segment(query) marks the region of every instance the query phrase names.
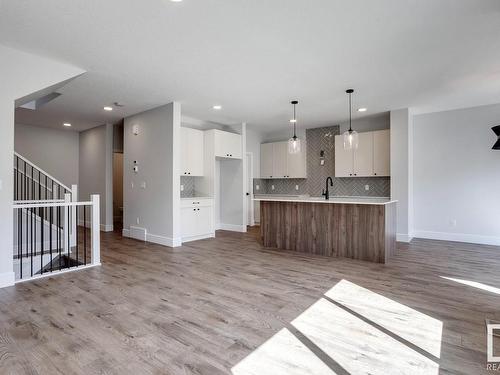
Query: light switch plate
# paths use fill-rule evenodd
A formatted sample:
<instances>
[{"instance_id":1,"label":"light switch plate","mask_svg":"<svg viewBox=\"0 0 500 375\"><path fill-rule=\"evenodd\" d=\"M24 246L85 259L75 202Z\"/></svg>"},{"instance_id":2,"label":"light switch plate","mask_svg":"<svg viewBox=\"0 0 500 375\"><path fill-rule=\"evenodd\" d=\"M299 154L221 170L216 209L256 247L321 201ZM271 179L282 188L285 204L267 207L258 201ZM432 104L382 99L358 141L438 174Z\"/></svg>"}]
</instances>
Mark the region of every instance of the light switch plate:
<instances>
[{"instance_id":1,"label":"light switch plate","mask_svg":"<svg viewBox=\"0 0 500 375\"><path fill-rule=\"evenodd\" d=\"M365 185L365 190L368 191L369 191L370 188L369 185Z\"/></svg>"},{"instance_id":2,"label":"light switch plate","mask_svg":"<svg viewBox=\"0 0 500 375\"><path fill-rule=\"evenodd\" d=\"M144 189L146 189L146 183L144 180L141 184L141 188Z\"/></svg>"},{"instance_id":3,"label":"light switch plate","mask_svg":"<svg viewBox=\"0 0 500 375\"><path fill-rule=\"evenodd\" d=\"M256 185L256 190L260 190L260 185Z\"/></svg>"},{"instance_id":4,"label":"light switch plate","mask_svg":"<svg viewBox=\"0 0 500 375\"><path fill-rule=\"evenodd\" d=\"M275 186L273 185L271 185L271 189L274 190L275 190Z\"/></svg>"},{"instance_id":5,"label":"light switch plate","mask_svg":"<svg viewBox=\"0 0 500 375\"><path fill-rule=\"evenodd\" d=\"M182 183L180 186L180 191L184 191L184 186Z\"/></svg>"},{"instance_id":6,"label":"light switch plate","mask_svg":"<svg viewBox=\"0 0 500 375\"><path fill-rule=\"evenodd\" d=\"M295 190L299 191L297 190L299 190L299 185L295 185Z\"/></svg>"}]
</instances>

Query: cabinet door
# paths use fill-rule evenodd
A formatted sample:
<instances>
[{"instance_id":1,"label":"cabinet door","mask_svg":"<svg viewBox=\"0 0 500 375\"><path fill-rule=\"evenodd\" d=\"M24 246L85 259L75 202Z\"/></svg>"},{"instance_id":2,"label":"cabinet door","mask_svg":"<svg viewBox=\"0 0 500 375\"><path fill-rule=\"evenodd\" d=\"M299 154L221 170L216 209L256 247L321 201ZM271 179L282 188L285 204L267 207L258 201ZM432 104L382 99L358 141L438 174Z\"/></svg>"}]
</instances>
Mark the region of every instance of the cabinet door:
<instances>
[{"instance_id":1,"label":"cabinet door","mask_svg":"<svg viewBox=\"0 0 500 375\"><path fill-rule=\"evenodd\" d=\"M359 133L359 143L358 147L354 152L354 176L359 177L373 176L373 132L366 132L364 133Z\"/></svg>"},{"instance_id":2,"label":"cabinet door","mask_svg":"<svg viewBox=\"0 0 500 375\"><path fill-rule=\"evenodd\" d=\"M213 224L213 214L212 207L205 206L207 207L201 207L197 208L196 215L196 233L195 235L199 236L209 234L214 231Z\"/></svg>"},{"instance_id":3,"label":"cabinet door","mask_svg":"<svg viewBox=\"0 0 500 375\"><path fill-rule=\"evenodd\" d=\"M335 177L349 177L353 176L353 152L350 150L345 150L343 144L343 136L338 134L335 138Z\"/></svg>"},{"instance_id":4,"label":"cabinet door","mask_svg":"<svg viewBox=\"0 0 500 375\"><path fill-rule=\"evenodd\" d=\"M190 153L189 136L189 129L187 128L181 128L181 168L180 175L183 176L189 175L188 174L190 168L189 157Z\"/></svg>"},{"instance_id":5,"label":"cabinet door","mask_svg":"<svg viewBox=\"0 0 500 375\"><path fill-rule=\"evenodd\" d=\"M190 169L191 175L198 176L204 176L204 135L203 131L192 129L189 142L190 146L189 150L190 156L189 158L190 162Z\"/></svg>"},{"instance_id":6,"label":"cabinet door","mask_svg":"<svg viewBox=\"0 0 500 375\"><path fill-rule=\"evenodd\" d=\"M288 142L277 142L273 144L273 178L287 178L287 173L288 167L287 169L288 155Z\"/></svg>"},{"instance_id":7,"label":"cabinet door","mask_svg":"<svg viewBox=\"0 0 500 375\"><path fill-rule=\"evenodd\" d=\"M373 134L373 171L375 176L390 176L390 130L382 130L380 131L375 131Z\"/></svg>"},{"instance_id":8,"label":"cabinet door","mask_svg":"<svg viewBox=\"0 0 500 375\"><path fill-rule=\"evenodd\" d=\"M183 177L187 175L194 176L203 176L204 141L204 134L202 131L194 129L181 127L181 169L180 173Z\"/></svg>"},{"instance_id":9,"label":"cabinet door","mask_svg":"<svg viewBox=\"0 0 500 375\"><path fill-rule=\"evenodd\" d=\"M260 172L261 178L273 178L273 143L267 143L265 144L261 144L260 151Z\"/></svg>"},{"instance_id":10,"label":"cabinet door","mask_svg":"<svg viewBox=\"0 0 500 375\"><path fill-rule=\"evenodd\" d=\"M216 130L214 135L215 139L215 156L220 157L227 158L231 158L242 159L242 154L241 135L218 130Z\"/></svg>"},{"instance_id":11,"label":"cabinet door","mask_svg":"<svg viewBox=\"0 0 500 375\"><path fill-rule=\"evenodd\" d=\"M287 152L287 176L290 178L307 178L307 172L306 174L307 167L306 154L307 156L306 149L306 142L302 140L301 145L301 151L295 154L291 154Z\"/></svg>"},{"instance_id":12,"label":"cabinet door","mask_svg":"<svg viewBox=\"0 0 500 375\"><path fill-rule=\"evenodd\" d=\"M226 141L229 147L228 151L231 156L229 157L233 158L240 159L242 158L242 139L241 135L237 134L230 133L226 133L225 137L227 141Z\"/></svg>"},{"instance_id":13,"label":"cabinet door","mask_svg":"<svg viewBox=\"0 0 500 375\"><path fill-rule=\"evenodd\" d=\"M186 207L181 209L181 234L182 238L190 237L195 235L196 227L196 220L197 216L196 213L195 208L191 207Z\"/></svg>"}]
</instances>

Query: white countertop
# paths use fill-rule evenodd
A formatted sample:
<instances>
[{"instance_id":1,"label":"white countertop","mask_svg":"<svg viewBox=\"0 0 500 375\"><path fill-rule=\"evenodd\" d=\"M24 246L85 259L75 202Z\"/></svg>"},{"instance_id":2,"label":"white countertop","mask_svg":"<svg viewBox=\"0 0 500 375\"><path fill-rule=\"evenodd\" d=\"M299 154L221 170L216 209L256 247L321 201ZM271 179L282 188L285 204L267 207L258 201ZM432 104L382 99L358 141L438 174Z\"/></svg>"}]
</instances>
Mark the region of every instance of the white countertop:
<instances>
[{"instance_id":1,"label":"white countertop","mask_svg":"<svg viewBox=\"0 0 500 375\"><path fill-rule=\"evenodd\" d=\"M285 196L287 195L255 195L253 201L266 201L289 202L314 203L346 204L356 204L379 205L384 205L397 202L397 200L392 200L387 197L363 197L331 196L329 200L325 200L324 197L312 197L305 195Z\"/></svg>"},{"instance_id":2,"label":"white countertop","mask_svg":"<svg viewBox=\"0 0 500 375\"><path fill-rule=\"evenodd\" d=\"M191 200L195 199L193 200L200 199L213 199L213 197L203 196L195 196L191 197L181 197L181 200Z\"/></svg>"}]
</instances>

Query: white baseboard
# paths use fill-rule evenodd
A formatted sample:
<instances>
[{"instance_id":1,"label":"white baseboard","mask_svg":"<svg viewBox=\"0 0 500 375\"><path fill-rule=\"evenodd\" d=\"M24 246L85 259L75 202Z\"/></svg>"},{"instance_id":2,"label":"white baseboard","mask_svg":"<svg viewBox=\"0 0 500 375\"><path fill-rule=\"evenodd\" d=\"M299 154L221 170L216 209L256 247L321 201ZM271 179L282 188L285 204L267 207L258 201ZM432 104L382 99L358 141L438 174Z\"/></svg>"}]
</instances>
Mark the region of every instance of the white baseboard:
<instances>
[{"instance_id":1,"label":"white baseboard","mask_svg":"<svg viewBox=\"0 0 500 375\"><path fill-rule=\"evenodd\" d=\"M132 235L129 229L124 228L122 231L122 236L124 237L133 238L139 240L150 242L170 247L177 247L182 246L182 238L174 238L157 235L151 234L144 230L144 233L137 236Z\"/></svg>"},{"instance_id":2,"label":"white baseboard","mask_svg":"<svg viewBox=\"0 0 500 375\"><path fill-rule=\"evenodd\" d=\"M180 237L176 238L169 237L151 234L147 233L146 237L146 241L166 246L171 247L178 247L182 245L182 240Z\"/></svg>"},{"instance_id":3,"label":"white baseboard","mask_svg":"<svg viewBox=\"0 0 500 375\"><path fill-rule=\"evenodd\" d=\"M113 224L107 224L109 225L101 224L100 225L100 230L104 232L112 232L114 229Z\"/></svg>"},{"instance_id":4,"label":"white baseboard","mask_svg":"<svg viewBox=\"0 0 500 375\"><path fill-rule=\"evenodd\" d=\"M469 243L488 245L500 246L500 237L490 236L486 236L470 234L456 233L443 232L423 231L416 231L414 235L415 238L419 238L428 239L449 241Z\"/></svg>"},{"instance_id":5,"label":"white baseboard","mask_svg":"<svg viewBox=\"0 0 500 375\"><path fill-rule=\"evenodd\" d=\"M407 234L401 234L397 233L396 236L396 240L397 242L401 242L410 243L414 236Z\"/></svg>"},{"instance_id":6,"label":"white baseboard","mask_svg":"<svg viewBox=\"0 0 500 375\"><path fill-rule=\"evenodd\" d=\"M229 231L242 232L247 232L247 226L245 225L240 225L228 224L220 223L217 225L217 229Z\"/></svg>"},{"instance_id":7,"label":"white baseboard","mask_svg":"<svg viewBox=\"0 0 500 375\"><path fill-rule=\"evenodd\" d=\"M183 243L188 242L204 239L210 238L214 238L215 237L215 233L211 233L202 235L195 236L183 237L182 240Z\"/></svg>"},{"instance_id":8,"label":"white baseboard","mask_svg":"<svg viewBox=\"0 0 500 375\"><path fill-rule=\"evenodd\" d=\"M100 224L100 231L105 232L112 232L114 229L113 224L108 225L104 224ZM84 227L89 228L91 227L91 223L89 220L85 221L84 221L81 219L78 220L78 225L81 226L86 226Z\"/></svg>"},{"instance_id":9,"label":"white baseboard","mask_svg":"<svg viewBox=\"0 0 500 375\"><path fill-rule=\"evenodd\" d=\"M0 288L2 288L14 285L15 283L15 273L11 271L11 272L0 273Z\"/></svg>"}]
</instances>

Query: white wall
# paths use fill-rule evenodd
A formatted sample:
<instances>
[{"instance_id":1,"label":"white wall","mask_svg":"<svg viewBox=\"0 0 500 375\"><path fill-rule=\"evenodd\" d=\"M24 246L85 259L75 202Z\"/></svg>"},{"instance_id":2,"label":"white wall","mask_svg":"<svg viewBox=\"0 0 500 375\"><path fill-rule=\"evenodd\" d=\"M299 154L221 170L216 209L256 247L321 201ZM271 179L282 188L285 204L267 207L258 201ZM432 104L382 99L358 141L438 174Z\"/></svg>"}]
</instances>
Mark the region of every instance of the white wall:
<instances>
[{"instance_id":1,"label":"white wall","mask_svg":"<svg viewBox=\"0 0 500 375\"><path fill-rule=\"evenodd\" d=\"M124 235L130 235L130 227L146 228L148 241L154 242L169 246L177 246L181 245L180 224L180 140L181 108L179 103L172 103L129 117L125 119L124 138ZM134 135L132 129L135 124L139 127L139 135ZM134 161L138 162L138 174L133 171ZM146 188L141 187L145 182Z\"/></svg>"},{"instance_id":2,"label":"white wall","mask_svg":"<svg viewBox=\"0 0 500 375\"><path fill-rule=\"evenodd\" d=\"M413 166L413 123L410 109L406 108L390 112L390 138L391 184L391 199L398 200L397 209L397 241L407 242L411 241L413 234L413 195L412 191L413 183L413 174L412 170Z\"/></svg>"},{"instance_id":3,"label":"white wall","mask_svg":"<svg viewBox=\"0 0 500 375\"><path fill-rule=\"evenodd\" d=\"M79 176L79 133L71 130L61 129L61 130L32 125L16 124L14 140L15 142L15 151L17 152L69 187L73 184L78 184Z\"/></svg>"},{"instance_id":4,"label":"white wall","mask_svg":"<svg viewBox=\"0 0 500 375\"><path fill-rule=\"evenodd\" d=\"M0 45L0 126L2 138L2 147L0 147L0 288L14 283L13 260L13 224L12 220L13 184L14 123L14 109L16 100L84 73L82 69L52 60L6 47Z\"/></svg>"},{"instance_id":5,"label":"white wall","mask_svg":"<svg viewBox=\"0 0 500 375\"><path fill-rule=\"evenodd\" d=\"M106 231L113 231L113 209L112 178L113 126L108 124L93 128L80 133L79 142L79 176L78 197L80 201L86 201L90 199L90 195L95 194L100 194L100 212L101 230Z\"/></svg>"},{"instance_id":6,"label":"white wall","mask_svg":"<svg viewBox=\"0 0 500 375\"><path fill-rule=\"evenodd\" d=\"M500 124L500 104L414 116L414 219L415 237L431 238L500 245L500 151L491 149L496 138L490 127Z\"/></svg>"},{"instance_id":7,"label":"white wall","mask_svg":"<svg viewBox=\"0 0 500 375\"><path fill-rule=\"evenodd\" d=\"M364 132L380 130L389 129L390 127L390 114L388 111L387 113L383 113L352 120L352 127L354 131L360 132ZM345 122L340 124L340 132L341 134L349 129L349 122Z\"/></svg>"}]
</instances>

